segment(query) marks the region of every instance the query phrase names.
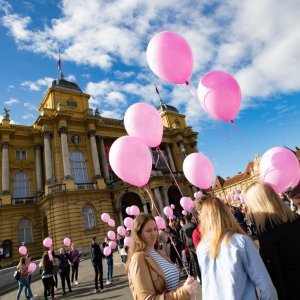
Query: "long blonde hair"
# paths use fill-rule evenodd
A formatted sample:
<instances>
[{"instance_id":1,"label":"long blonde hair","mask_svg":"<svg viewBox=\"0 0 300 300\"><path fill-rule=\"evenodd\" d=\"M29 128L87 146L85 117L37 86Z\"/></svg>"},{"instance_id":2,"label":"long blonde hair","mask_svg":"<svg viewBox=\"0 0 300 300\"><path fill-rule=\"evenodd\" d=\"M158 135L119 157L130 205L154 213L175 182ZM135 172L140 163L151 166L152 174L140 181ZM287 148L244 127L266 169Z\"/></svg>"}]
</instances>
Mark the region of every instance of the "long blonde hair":
<instances>
[{"instance_id":1,"label":"long blonde hair","mask_svg":"<svg viewBox=\"0 0 300 300\"><path fill-rule=\"evenodd\" d=\"M278 225L285 223L292 222L297 218L297 215L290 210L288 206L283 203L279 196L270 185L261 181L255 181L245 190L244 195L247 208L247 212L253 217L258 231L259 233L263 233L266 229L266 224L270 223L271 226Z\"/></svg>"},{"instance_id":2,"label":"long blonde hair","mask_svg":"<svg viewBox=\"0 0 300 300\"><path fill-rule=\"evenodd\" d=\"M240 226L239 226L231 212L227 206L219 198L215 197L208 197L203 201L200 213L201 222L200 229L202 238L201 242L208 240L210 244L209 251L209 256L213 259L217 257L220 250L221 244L226 235L226 243L230 243L232 235L236 233L242 234L246 235Z\"/></svg>"},{"instance_id":3,"label":"long blonde hair","mask_svg":"<svg viewBox=\"0 0 300 300\"><path fill-rule=\"evenodd\" d=\"M151 220L155 221L154 217L152 215L144 213L141 213L135 218L131 234L131 243L129 248L126 266L126 271L128 274L131 260L132 257L135 253L144 251L144 250L146 246L144 242L141 237L141 234L143 229L147 222ZM158 249L159 244L158 243L158 238L155 245L155 249Z\"/></svg>"}]
</instances>

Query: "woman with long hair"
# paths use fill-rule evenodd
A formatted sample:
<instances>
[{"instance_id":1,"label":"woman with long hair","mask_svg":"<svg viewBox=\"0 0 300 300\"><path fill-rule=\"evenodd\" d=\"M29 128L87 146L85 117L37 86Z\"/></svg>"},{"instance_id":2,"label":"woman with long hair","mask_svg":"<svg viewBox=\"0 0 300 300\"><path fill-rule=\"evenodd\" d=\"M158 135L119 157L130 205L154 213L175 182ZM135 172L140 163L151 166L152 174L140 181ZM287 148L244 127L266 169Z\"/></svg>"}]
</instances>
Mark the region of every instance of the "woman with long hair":
<instances>
[{"instance_id":1,"label":"woman with long hair","mask_svg":"<svg viewBox=\"0 0 300 300\"><path fill-rule=\"evenodd\" d=\"M53 261L50 260L48 252L46 250L43 255L41 260L39 266L42 272L42 280L44 287L44 299L48 300L48 292L50 289L52 300L54 300L55 299L54 294L54 285L55 285L53 277L53 269L54 271Z\"/></svg>"},{"instance_id":2,"label":"woman with long hair","mask_svg":"<svg viewBox=\"0 0 300 300\"><path fill-rule=\"evenodd\" d=\"M290 210L288 206L283 203L278 194L274 191L272 187L266 183L256 181L247 188L244 193L247 211L249 215L252 219L256 226L260 249L261 256L276 288L280 300L284 299L292 300L299 299L299 292L298 288L300 275L300 217L295 213Z\"/></svg>"},{"instance_id":3,"label":"woman with long hair","mask_svg":"<svg viewBox=\"0 0 300 300\"><path fill-rule=\"evenodd\" d=\"M150 299L164 299L169 300L174 299L179 300L190 300L192 296L196 294L198 285L193 277L189 277L182 286L180 286L179 277L179 271L176 265L171 262L159 248L158 237L158 229L154 217L148 214L142 213L135 218L132 231L131 240L126 267L126 271L128 275L129 283L133 296L135 300Z\"/></svg>"},{"instance_id":4,"label":"woman with long hair","mask_svg":"<svg viewBox=\"0 0 300 300\"><path fill-rule=\"evenodd\" d=\"M31 274L28 271L28 266L26 262L26 258L25 257L21 257L21 258L18 265L17 264L17 269L20 273L20 276L18 280L19 286L17 294L16 299L19 300L20 296L22 292L23 287L25 287L25 289L27 289L30 299L34 299L35 298L32 293L30 287L28 279L29 274Z\"/></svg>"},{"instance_id":5,"label":"woman with long hair","mask_svg":"<svg viewBox=\"0 0 300 300\"><path fill-rule=\"evenodd\" d=\"M257 250L251 239L244 232L238 224L228 207L217 197L208 197L203 203L199 213L201 220L201 241L197 247L197 254L202 276L202 295L203 299L242 300L246 299L248 300L257 299L256 287L260 290L260 299L277 300L277 294L269 275Z\"/></svg>"}]
</instances>

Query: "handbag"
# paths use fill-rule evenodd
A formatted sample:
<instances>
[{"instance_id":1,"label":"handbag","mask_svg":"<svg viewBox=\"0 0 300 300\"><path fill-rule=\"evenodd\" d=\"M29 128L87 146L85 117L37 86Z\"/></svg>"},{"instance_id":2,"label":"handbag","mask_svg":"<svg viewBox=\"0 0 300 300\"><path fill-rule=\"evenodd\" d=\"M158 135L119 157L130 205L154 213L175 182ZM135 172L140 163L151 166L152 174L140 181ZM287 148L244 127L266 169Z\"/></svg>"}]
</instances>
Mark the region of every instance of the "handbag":
<instances>
[{"instance_id":1,"label":"handbag","mask_svg":"<svg viewBox=\"0 0 300 300\"><path fill-rule=\"evenodd\" d=\"M14 279L18 281L20 278L20 271L18 270L16 270L13 275L13 277L16 278Z\"/></svg>"}]
</instances>

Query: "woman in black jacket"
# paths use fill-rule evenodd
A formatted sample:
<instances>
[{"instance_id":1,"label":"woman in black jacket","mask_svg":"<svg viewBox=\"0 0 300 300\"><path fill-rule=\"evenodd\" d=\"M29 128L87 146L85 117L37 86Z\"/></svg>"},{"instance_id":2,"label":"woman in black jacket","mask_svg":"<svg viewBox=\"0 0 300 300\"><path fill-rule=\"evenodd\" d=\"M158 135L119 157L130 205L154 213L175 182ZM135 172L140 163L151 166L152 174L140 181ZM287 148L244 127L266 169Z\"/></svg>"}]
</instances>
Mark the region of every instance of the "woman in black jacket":
<instances>
[{"instance_id":1,"label":"woman in black jacket","mask_svg":"<svg viewBox=\"0 0 300 300\"><path fill-rule=\"evenodd\" d=\"M247 211L252 218L257 228L260 249L260 253L276 289L280 300L295 300L299 298L300 258L300 217L289 209L289 207L283 203L278 194L274 191L270 185L259 181L256 181L248 187L245 193L245 200L247 207Z\"/></svg>"},{"instance_id":2,"label":"woman in black jacket","mask_svg":"<svg viewBox=\"0 0 300 300\"><path fill-rule=\"evenodd\" d=\"M49 258L48 252L46 251L43 255L41 260L39 266L41 270L42 280L44 287L44 299L48 300L48 292L50 289L52 300L56 299L54 297L54 285L55 285L53 277L53 272L54 268L53 263Z\"/></svg>"},{"instance_id":3,"label":"woman in black jacket","mask_svg":"<svg viewBox=\"0 0 300 300\"><path fill-rule=\"evenodd\" d=\"M59 260L59 266L58 264L59 269L59 273L60 275L63 293L64 296L66 294L65 289L65 281L67 281L67 283L69 290L70 294L72 291L70 281L70 264L72 264L72 259L71 255L62 248L60 248L60 254L55 254L55 252L53 250L51 255Z\"/></svg>"}]
</instances>

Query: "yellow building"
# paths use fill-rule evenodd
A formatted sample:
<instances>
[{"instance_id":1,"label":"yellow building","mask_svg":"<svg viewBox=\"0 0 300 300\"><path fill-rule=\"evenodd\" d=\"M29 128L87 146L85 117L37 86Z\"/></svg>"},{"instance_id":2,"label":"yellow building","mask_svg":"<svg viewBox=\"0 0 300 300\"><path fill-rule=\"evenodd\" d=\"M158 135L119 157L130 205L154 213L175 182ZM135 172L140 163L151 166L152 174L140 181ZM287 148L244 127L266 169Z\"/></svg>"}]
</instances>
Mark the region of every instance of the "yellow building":
<instances>
[{"instance_id":1,"label":"yellow building","mask_svg":"<svg viewBox=\"0 0 300 300\"><path fill-rule=\"evenodd\" d=\"M84 93L77 84L65 80L61 78L53 81L52 85L47 91L39 107L39 116L32 126L15 125L10 123L8 112L6 110L0 127L1 145L1 176L0 189L1 193L0 208L0 244L3 248L2 266L11 264L19 260L18 248L24 243L33 257L40 257L43 251L42 240L49 235L53 240L55 250L62 246L64 237L70 237L79 249L88 247L92 236L97 236L102 240L110 228L100 220L102 212L107 212L115 220L117 225L122 223L127 205L137 204L143 212L149 212L150 202L148 194L142 189L131 186L118 179L109 166L108 156L109 148L117 138L126 134L122 120L104 118L89 108L88 101L90 96ZM164 124L164 136L160 146L185 195L192 196L196 188L189 184L183 176L182 165L185 156L197 151L196 144L197 134L185 123L185 116L179 113L177 109L161 102L158 108ZM157 151L152 148L153 160L153 169L148 185L161 213L164 206L174 203L177 210L181 211L179 203L181 196L162 158L157 156Z\"/></svg>"}]
</instances>

